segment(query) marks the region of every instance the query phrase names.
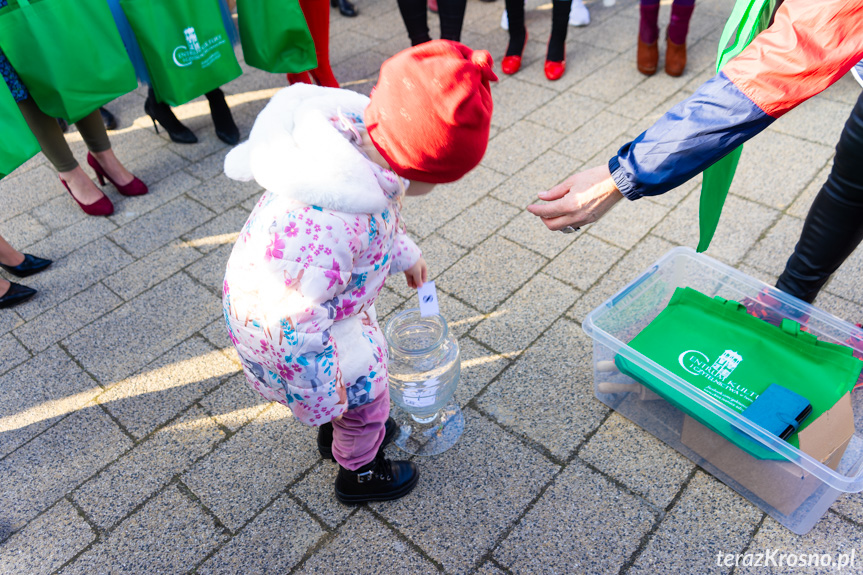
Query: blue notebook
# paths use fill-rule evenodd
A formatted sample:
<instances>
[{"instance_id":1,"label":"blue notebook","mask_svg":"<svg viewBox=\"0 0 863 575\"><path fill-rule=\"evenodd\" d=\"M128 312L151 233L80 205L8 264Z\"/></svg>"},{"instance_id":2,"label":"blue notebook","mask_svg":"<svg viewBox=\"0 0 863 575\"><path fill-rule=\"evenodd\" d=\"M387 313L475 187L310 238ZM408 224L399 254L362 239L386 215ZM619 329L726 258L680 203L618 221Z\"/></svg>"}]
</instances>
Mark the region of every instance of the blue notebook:
<instances>
[{"instance_id":1,"label":"blue notebook","mask_svg":"<svg viewBox=\"0 0 863 575\"><path fill-rule=\"evenodd\" d=\"M812 411L812 406L806 398L786 388L774 383L769 386L742 414L746 418L781 438L786 439L792 435Z\"/></svg>"}]
</instances>

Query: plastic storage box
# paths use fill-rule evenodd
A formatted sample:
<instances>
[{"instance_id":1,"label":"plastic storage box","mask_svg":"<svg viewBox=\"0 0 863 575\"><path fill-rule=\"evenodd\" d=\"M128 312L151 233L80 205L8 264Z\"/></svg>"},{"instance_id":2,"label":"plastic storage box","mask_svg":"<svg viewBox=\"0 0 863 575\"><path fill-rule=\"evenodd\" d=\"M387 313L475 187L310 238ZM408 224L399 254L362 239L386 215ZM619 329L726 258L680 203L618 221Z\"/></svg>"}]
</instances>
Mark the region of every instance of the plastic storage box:
<instances>
[{"instance_id":1,"label":"plastic storage box","mask_svg":"<svg viewBox=\"0 0 863 575\"><path fill-rule=\"evenodd\" d=\"M750 422L674 374L632 349L627 344L664 309L677 287L691 287L707 295L740 301L755 299L765 290L778 303L770 310L796 320L806 316L805 329L825 341L844 343L852 334L863 338L863 330L765 284L711 258L684 247L673 249L634 281L588 315L582 327L594 340L594 387L598 399L672 447L749 500L793 532L803 535L812 528L841 493L863 491L863 390L853 391L837 405L826 435L835 445L814 455L807 454ZM777 454L778 459L758 459L741 450L635 381L616 370L613 359L618 354L629 360Z\"/></svg>"}]
</instances>

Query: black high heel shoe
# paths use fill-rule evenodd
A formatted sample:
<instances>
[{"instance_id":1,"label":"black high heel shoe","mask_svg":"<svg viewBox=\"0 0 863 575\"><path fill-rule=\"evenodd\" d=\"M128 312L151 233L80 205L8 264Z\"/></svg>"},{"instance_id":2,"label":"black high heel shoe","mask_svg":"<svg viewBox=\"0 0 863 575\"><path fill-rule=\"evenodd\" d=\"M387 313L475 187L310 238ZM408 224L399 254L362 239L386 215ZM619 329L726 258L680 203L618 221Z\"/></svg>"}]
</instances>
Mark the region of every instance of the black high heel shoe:
<instances>
[{"instance_id":1,"label":"black high heel shoe","mask_svg":"<svg viewBox=\"0 0 863 575\"><path fill-rule=\"evenodd\" d=\"M240 132L234 121L223 92L218 88L206 94L210 106L211 114L214 124L217 137L222 141L230 145L236 145L240 139Z\"/></svg>"},{"instance_id":2,"label":"black high heel shoe","mask_svg":"<svg viewBox=\"0 0 863 575\"><path fill-rule=\"evenodd\" d=\"M176 143L191 144L196 143L198 140L194 133L181 123L176 117L170 107L166 104L156 102L155 95L151 88L143 108L150 117L153 122L156 133L160 132L156 123L158 121L167 132L171 140Z\"/></svg>"},{"instance_id":3,"label":"black high heel shoe","mask_svg":"<svg viewBox=\"0 0 863 575\"><path fill-rule=\"evenodd\" d=\"M38 292L35 289L12 282L9 282L10 286L4 295L0 297L0 309L11 307L23 302L34 296Z\"/></svg>"},{"instance_id":4,"label":"black high heel shoe","mask_svg":"<svg viewBox=\"0 0 863 575\"><path fill-rule=\"evenodd\" d=\"M25 258L23 262L16 266L9 266L4 264L0 264L1 267L8 272L18 277L26 277L39 272L51 265L52 260L45 259L34 256L30 254L24 254Z\"/></svg>"},{"instance_id":5,"label":"black high heel shoe","mask_svg":"<svg viewBox=\"0 0 863 575\"><path fill-rule=\"evenodd\" d=\"M341 15L348 17L354 17L358 15L358 11L354 5L348 0L331 0L331 6L338 8Z\"/></svg>"},{"instance_id":6,"label":"black high heel shoe","mask_svg":"<svg viewBox=\"0 0 863 575\"><path fill-rule=\"evenodd\" d=\"M99 111L104 123L107 130L115 130L118 126L118 122L114 114L105 108L100 106Z\"/></svg>"}]
</instances>

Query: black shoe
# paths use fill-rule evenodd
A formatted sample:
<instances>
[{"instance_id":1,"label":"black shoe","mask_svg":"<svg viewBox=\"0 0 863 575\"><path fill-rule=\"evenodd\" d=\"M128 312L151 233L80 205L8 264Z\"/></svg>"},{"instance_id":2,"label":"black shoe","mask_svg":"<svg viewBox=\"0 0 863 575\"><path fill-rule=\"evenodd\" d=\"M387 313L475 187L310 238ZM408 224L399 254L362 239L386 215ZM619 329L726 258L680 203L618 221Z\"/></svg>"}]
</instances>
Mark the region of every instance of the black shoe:
<instances>
[{"instance_id":1,"label":"black shoe","mask_svg":"<svg viewBox=\"0 0 863 575\"><path fill-rule=\"evenodd\" d=\"M240 139L240 132L234 121L223 92L218 88L206 94L210 106L211 114L214 124L217 137L222 141L230 145L236 145Z\"/></svg>"},{"instance_id":2,"label":"black shoe","mask_svg":"<svg viewBox=\"0 0 863 575\"><path fill-rule=\"evenodd\" d=\"M105 107L100 107L99 110L105 126L107 130L114 130L118 127L118 123L116 117L109 111Z\"/></svg>"},{"instance_id":3,"label":"black shoe","mask_svg":"<svg viewBox=\"0 0 863 575\"><path fill-rule=\"evenodd\" d=\"M347 504L357 504L372 501L384 501L397 499L409 493L417 484L419 477L419 470L413 462L405 461L391 461L387 459L380 452L375 460L355 471L348 470L340 466L335 482L335 495L340 502Z\"/></svg>"},{"instance_id":4,"label":"black shoe","mask_svg":"<svg viewBox=\"0 0 863 575\"><path fill-rule=\"evenodd\" d=\"M340 14L347 17L354 17L358 15L358 11L354 5L348 0L331 0L331 7L338 7Z\"/></svg>"},{"instance_id":5,"label":"black shoe","mask_svg":"<svg viewBox=\"0 0 863 575\"><path fill-rule=\"evenodd\" d=\"M198 140L194 133L181 123L176 117L168 104L156 102L154 93L151 89L145 102L144 109L153 122L156 133L158 133L157 120L168 133L170 138L173 142L187 144L195 144Z\"/></svg>"},{"instance_id":6,"label":"black shoe","mask_svg":"<svg viewBox=\"0 0 863 575\"><path fill-rule=\"evenodd\" d=\"M333 424L329 422L318 427L317 445L319 452L324 459L329 459L335 461L332 451L333 433ZM380 451L391 442L399 428L394 420L391 416L385 423L385 434L380 447Z\"/></svg>"},{"instance_id":7,"label":"black shoe","mask_svg":"<svg viewBox=\"0 0 863 575\"><path fill-rule=\"evenodd\" d=\"M25 258L22 263L16 266L9 266L2 264L0 266L8 272L18 277L26 277L39 272L48 267L53 262L50 260L41 258L28 254L24 254Z\"/></svg>"},{"instance_id":8,"label":"black shoe","mask_svg":"<svg viewBox=\"0 0 863 575\"><path fill-rule=\"evenodd\" d=\"M14 306L29 299L37 293L37 290L18 284L14 282L10 282L10 286L6 293L0 298L0 309Z\"/></svg>"},{"instance_id":9,"label":"black shoe","mask_svg":"<svg viewBox=\"0 0 863 575\"><path fill-rule=\"evenodd\" d=\"M65 120L61 118L57 118L57 121L60 128L63 133L67 133L69 128L69 124Z\"/></svg>"}]
</instances>

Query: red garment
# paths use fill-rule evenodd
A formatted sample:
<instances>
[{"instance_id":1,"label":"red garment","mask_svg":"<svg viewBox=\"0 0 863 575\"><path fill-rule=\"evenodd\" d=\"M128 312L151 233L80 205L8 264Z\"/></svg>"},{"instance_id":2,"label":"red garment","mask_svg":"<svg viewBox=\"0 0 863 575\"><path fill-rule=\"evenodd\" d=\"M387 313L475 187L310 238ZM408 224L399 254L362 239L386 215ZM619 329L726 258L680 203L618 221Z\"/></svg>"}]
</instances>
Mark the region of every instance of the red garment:
<instances>
[{"instance_id":1,"label":"red garment","mask_svg":"<svg viewBox=\"0 0 863 575\"><path fill-rule=\"evenodd\" d=\"M383 63L378 82L370 97L370 103L364 114L365 124L372 142L396 173L407 179L430 183L443 183L456 181L480 163L487 147L493 105L489 82L498 80L492 69L492 58L486 50L474 51L460 43L444 40L435 40L404 50Z\"/></svg>"}]
</instances>

